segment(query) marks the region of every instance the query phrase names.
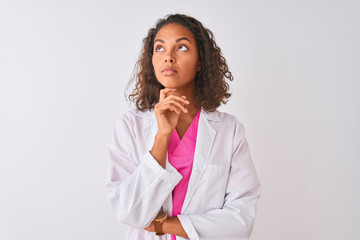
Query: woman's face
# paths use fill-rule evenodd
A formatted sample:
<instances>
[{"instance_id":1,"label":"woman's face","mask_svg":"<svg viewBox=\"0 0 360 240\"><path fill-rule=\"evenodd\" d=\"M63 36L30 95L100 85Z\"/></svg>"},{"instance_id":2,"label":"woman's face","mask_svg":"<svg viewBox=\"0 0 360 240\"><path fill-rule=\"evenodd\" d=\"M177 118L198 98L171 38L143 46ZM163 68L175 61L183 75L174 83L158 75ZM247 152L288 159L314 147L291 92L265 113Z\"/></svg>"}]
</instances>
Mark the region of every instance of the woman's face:
<instances>
[{"instance_id":1,"label":"woman's face","mask_svg":"<svg viewBox=\"0 0 360 240\"><path fill-rule=\"evenodd\" d=\"M157 80L166 88L170 88L185 89L194 87L194 80L197 72L200 71L200 65L197 44L192 32L182 25L174 23L170 23L160 29L154 39L154 48L152 62Z\"/></svg>"}]
</instances>

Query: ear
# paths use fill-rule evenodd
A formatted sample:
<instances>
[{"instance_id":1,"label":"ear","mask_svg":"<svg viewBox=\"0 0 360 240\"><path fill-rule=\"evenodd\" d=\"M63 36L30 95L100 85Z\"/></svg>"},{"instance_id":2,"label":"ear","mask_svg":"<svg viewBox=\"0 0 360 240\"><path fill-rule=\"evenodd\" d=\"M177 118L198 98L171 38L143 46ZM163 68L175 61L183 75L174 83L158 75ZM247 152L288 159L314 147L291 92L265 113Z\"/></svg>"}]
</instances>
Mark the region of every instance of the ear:
<instances>
[{"instance_id":1,"label":"ear","mask_svg":"<svg viewBox=\"0 0 360 240\"><path fill-rule=\"evenodd\" d=\"M201 69L201 62L199 60L197 67L197 71L198 73Z\"/></svg>"}]
</instances>

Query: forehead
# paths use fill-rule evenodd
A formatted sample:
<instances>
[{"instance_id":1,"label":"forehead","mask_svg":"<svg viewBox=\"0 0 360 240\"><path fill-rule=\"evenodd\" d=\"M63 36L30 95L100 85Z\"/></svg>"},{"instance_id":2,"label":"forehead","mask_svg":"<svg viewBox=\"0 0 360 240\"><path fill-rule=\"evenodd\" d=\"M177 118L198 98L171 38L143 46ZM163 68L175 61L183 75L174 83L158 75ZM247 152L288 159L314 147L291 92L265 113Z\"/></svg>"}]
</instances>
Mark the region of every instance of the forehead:
<instances>
[{"instance_id":1,"label":"forehead","mask_svg":"<svg viewBox=\"0 0 360 240\"><path fill-rule=\"evenodd\" d=\"M155 39L159 38L160 39L169 39L174 38L172 39L177 39L181 37L187 37L190 41L193 40L194 40L194 36L192 32L188 29L182 25L175 23L169 23L161 28L158 32L155 37Z\"/></svg>"}]
</instances>

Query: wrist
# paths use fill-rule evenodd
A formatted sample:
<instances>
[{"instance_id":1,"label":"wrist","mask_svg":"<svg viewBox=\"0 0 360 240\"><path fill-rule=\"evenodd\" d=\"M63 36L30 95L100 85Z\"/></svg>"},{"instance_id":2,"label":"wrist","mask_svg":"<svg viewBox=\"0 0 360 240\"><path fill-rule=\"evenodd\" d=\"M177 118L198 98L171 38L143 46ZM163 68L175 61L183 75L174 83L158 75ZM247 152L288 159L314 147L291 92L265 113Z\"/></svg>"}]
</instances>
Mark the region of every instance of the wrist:
<instances>
[{"instance_id":1,"label":"wrist","mask_svg":"<svg viewBox=\"0 0 360 240\"><path fill-rule=\"evenodd\" d=\"M151 154L162 167L165 168L166 163L166 159L167 149L170 138L171 137L167 135L157 134L155 137L154 145L153 146L150 152Z\"/></svg>"},{"instance_id":2,"label":"wrist","mask_svg":"<svg viewBox=\"0 0 360 240\"><path fill-rule=\"evenodd\" d=\"M167 148L169 142L171 137L171 135L165 134L157 133L155 137L155 142L153 143L160 147L164 147Z\"/></svg>"},{"instance_id":3,"label":"wrist","mask_svg":"<svg viewBox=\"0 0 360 240\"><path fill-rule=\"evenodd\" d=\"M163 225L167 218L167 213L162 210L158 213L158 214L154 220L155 229L156 235L160 236L165 234L165 232L163 228Z\"/></svg>"},{"instance_id":4,"label":"wrist","mask_svg":"<svg viewBox=\"0 0 360 240\"><path fill-rule=\"evenodd\" d=\"M163 222L162 227L163 232L169 234L179 236L184 238L188 238L188 236L183 227L178 217L169 217Z\"/></svg>"},{"instance_id":5,"label":"wrist","mask_svg":"<svg viewBox=\"0 0 360 240\"><path fill-rule=\"evenodd\" d=\"M177 219L174 219L178 217L169 217L163 222L162 226L162 230L166 233L171 233L174 228L174 225L175 221L173 221ZM170 228L170 232L169 230Z\"/></svg>"},{"instance_id":6,"label":"wrist","mask_svg":"<svg viewBox=\"0 0 360 240\"><path fill-rule=\"evenodd\" d=\"M155 140L163 141L166 142L164 141L168 142L170 140L171 134L166 134L158 132L155 137Z\"/></svg>"},{"instance_id":7,"label":"wrist","mask_svg":"<svg viewBox=\"0 0 360 240\"><path fill-rule=\"evenodd\" d=\"M171 218L173 217L168 217L162 224L162 230L164 233L168 233L169 226L168 226L170 218Z\"/></svg>"}]
</instances>

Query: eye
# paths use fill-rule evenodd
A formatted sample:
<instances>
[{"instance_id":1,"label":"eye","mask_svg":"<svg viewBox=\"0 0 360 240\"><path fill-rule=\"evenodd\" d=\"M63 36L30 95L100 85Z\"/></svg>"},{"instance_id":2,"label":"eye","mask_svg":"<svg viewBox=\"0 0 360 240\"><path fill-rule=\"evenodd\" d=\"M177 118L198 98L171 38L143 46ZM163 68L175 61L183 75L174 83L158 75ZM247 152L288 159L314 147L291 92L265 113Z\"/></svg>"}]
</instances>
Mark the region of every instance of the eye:
<instances>
[{"instance_id":1,"label":"eye","mask_svg":"<svg viewBox=\"0 0 360 240\"><path fill-rule=\"evenodd\" d=\"M178 48L179 51L186 51L189 49L184 45L180 45Z\"/></svg>"},{"instance_id":2,"label":"eye","mask_svg":"<svg viewBox=\"0 0 360 240\"><path fill-rule=\"evenodd\" d=\"M155 47L155 51L157 52L161 52L165 50L164 49L162 46L159 45Z\"/></svg>"}]
</instances>

